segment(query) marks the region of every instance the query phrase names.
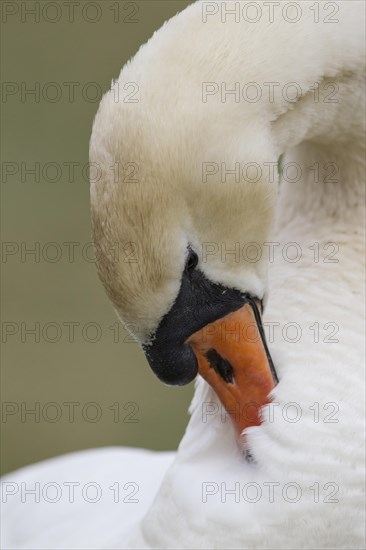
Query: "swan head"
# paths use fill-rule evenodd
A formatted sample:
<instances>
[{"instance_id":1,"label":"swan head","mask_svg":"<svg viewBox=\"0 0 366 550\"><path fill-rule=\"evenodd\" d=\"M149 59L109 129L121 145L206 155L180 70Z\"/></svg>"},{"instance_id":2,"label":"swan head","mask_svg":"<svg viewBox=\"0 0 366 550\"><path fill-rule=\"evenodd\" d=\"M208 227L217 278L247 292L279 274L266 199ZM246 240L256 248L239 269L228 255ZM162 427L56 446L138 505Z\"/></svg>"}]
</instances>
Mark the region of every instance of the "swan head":
<instances>
[{"instance_id":1,"label":"swan head","mask_svg":"<svg viewBox=\"0 0 366 550\"><path fill-rule=\"evenodd\" d=\"M98 273L120 319L142 346L152 369L165 384L182 385L194 379L199 372L215 390L230 414L244 403L254 403L258 408L266 402L277 379L264 339L260 316L267 294L268 248L277 192L276 178L268 168L270 139L265 128L257 132L255 113L248 112L246 133L237 130L235 120L227 112L224 124L219 114L220 104L186 105L187 97L181 90L172 90L164 84L164 70L160 64L161 81L154 77L153 61L149 61L149 69L141 71L141 52L122 71L117 88L122 91L131 81L138 82L142 98L132 103L117 99L113 89L104 96L94 122L90 146L90 159L97 175L91 182L92 231L97 253ZM259 414L253 415L253 410L235 422L238 434L247 426L259 423Z\"/></svg>"}]
</instances>

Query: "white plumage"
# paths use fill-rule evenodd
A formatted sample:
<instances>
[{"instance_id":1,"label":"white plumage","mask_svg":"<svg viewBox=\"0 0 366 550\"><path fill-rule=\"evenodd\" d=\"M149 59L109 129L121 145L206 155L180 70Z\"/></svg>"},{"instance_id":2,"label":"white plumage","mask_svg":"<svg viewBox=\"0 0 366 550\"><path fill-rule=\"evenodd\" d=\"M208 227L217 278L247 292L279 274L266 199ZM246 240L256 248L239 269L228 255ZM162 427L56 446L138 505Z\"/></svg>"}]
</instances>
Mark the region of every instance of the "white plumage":
<instances>
[{"instance_id":1,"label":"white plumage","mask_svg":"<svg viewBox=\"0 0 366 550\"><path fill-rule=\"evenodd\" d=\"M136 273L134 265L119 265L112 271L100 265L101 276L120 316L141 327L136 337L142 341L168 311L178 291L187 234L197 247L206 242L243 242L272 243L274 258L264 257L254 264L243 260L223 263L212 257L201 267L209 279L268 298L264 321L271 322L274 338L268 342L281 381L271 395L274 403L264 408L262 426L249 428L247 436L255 462L244 462L237 448L231 424L222 418L218 398L202 378L198 380L188 428L176 454L158 454L129 449L82 452L23 469L7 476L3 481L54 481L95 479L104 488L119 477L141 483L141 502L125 506L112 501L42 504L22 503L13 498L3 507L5 548L364 548L364 331L364 99L363 84L364 5L360 2L339 2L338 24L314 23L314 14L303 5L301 20L293 25L278 17L273 23L222 22L219 14L202 23L202 5L199 1L164 25L122 71L118 83L138 82L141 95L139 104L114 103L112 93L105 95L93 129L90 158L104 166L104 180L91 189L95 233L106 246L109 239L137 240L144 253ZM275 93L273 101L264 96L258 101L223 102L219 93L202 102L202 82L254 83L278 83L278 91L294 81L302 91L294 104ZM218 173L205 185L202 181L202 161L231 166L236 162L259 164L263 173L258 183L244 187L222 183ZM113 185L108 167L115 162L138 162L143 184ZM281 181L276 209L277 174L272 182L266 168L283 154L282 165L301 167L299 181ZM121 213L145 216L148 232L127 224ZM202 417L208 406L220 413ZM300 329L298 342L290 328ZM327 101L333 89L337 102ZM269 233L275 212L275 232ZM312 90L318 81L319 99ZM152 245L159 242L160 257Z\"/></svg>"}]
</instances>

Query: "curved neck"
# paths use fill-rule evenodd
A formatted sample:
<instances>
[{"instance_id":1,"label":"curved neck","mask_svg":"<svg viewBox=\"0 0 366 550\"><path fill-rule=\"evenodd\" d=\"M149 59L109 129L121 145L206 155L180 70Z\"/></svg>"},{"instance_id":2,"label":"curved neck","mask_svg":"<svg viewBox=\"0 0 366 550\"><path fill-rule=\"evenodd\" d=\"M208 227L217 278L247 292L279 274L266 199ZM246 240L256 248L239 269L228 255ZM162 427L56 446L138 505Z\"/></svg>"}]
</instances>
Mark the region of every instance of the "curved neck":
<instances>
[{"instance_id":1,"label":"curved neck","mask_svg":"<svg viewBox=\"0 0 366 550\"><path fill-rule=\"evenodd\" d=\"M283 102L283 94L267 106L263 102L245 107L245 114L263 130L254 136L254 151L258 144L267 144L268 162L280 157L279 199L277 209L276 239L313 242L336 240L345 235L359 234L347 243L347 249L357 248L357 253L349 256L351 270L356 267L363 230L364 211L365 129L364 81L363 66L358 57L350 54L357 41L347 30L347 25L330 28L325 25L311 29L314 33L311 40L301 35L291 37L292 45L286 44L282 53L285 60L292 55L292 49L301 50L296 41L305 40L308 47L304 52L302 66L296 67L290 62L279 68L279 85L284 87L290 82L295 82L302 92L295 103ZM184 458L201 452L197 445L198 439L203 447L215 449L216 453L222 452L222 447L230 444L231 433L229 423L223 420L220 403L213 390L199 379L191 408L192 416L185 436L181 444L179 457ZM233 105L230 116L242 121L242 105ZM236 128L228 140L239 141L236 137L241 130ZM342 264L335 277L340 279L346 266ZM245 71L245 63L238 70L238 80ZM301 264L296 273L306 279ZM219 117L227 117L227 110L222 108ZM283 285L283 272L280 272L279 284ZM298 346L297 351L301 356L304 346ZM349 11L342 13L344 17L352 17ZM276 283L276 274L272 279L272 290ZM269 54L264 45L264 55ZM347 252L342 259L347 262ZM338 58L334 53L338 48ZM290 266L294 273L294 264Z\"/></svg>"},{"instance_id":2,"label":"curved neck","mask_svg":"<svg viewBox=\"0 0 366 550\"><path fill-rule=\"evenodd\" d=\"M295 82L301 90L301 96L294 105L276 94L273 102L223 104L221 99L184 112L184 119L192 144L192 156L206 146L211 158L227 152L231 160L242 160L243 149L248 161L272 163L281 156L282 174L280 184L275 241L343 240L342 260L338 263L310 262L287 263L281 260L270 268L271 291L266 316L281 328L289 321L298 321L304 327L304 337L296 346L278 338L268 345L279 372L280 383L274 390L274 400L282 406L297 399L305 401L304 410L315 402L324 402L324 395L331 401L342 402L347 383L355 393L364 375L353 360L351 369L349 356L361 348L359 322L361 317L360 259L362 239L359 233L364 206L362 198L364 177L363 94L360 84L363 61L363 42L358 22L363 20L363 3L342 2L338 16L341 24L315 24L308 10L297 26L282 24L267 26L224 24L218 19L217 25L208 22L199 30L208 35L197 43L194 38L187 47L186 34L180 29L184 55L189 57L189 72L182 75L185 85L193 80L199 89L202 81L218 83L256 83L268 92L268 82L277 83L280 90ZM184 530L184 511L191 512L192 498L186 487L197 487L208 471L211 479L233 479L258 480L264 470L265 479L281 479L308 470L309 462L318 479L323 479L325 464L333 464L335 448L339 454L346 446L324 445L324 428L317 431L311 418L304 422L302 435L288 423L270 423L249 433L260 458L259 469L243 462L237 449L233 429L213 391L203 379L198 379L191 407L191 418L172 467L168 472L154 506L144 521L144 532L160 542L165 538L161 517ZM315 311L317 323L324 327L330 321L339 325L347 336L347 345L339 347L311 341ZM243 533L242 540L246 540L253 525L253 511L240 508L236 504L229 509L238 520L234 529ZM193 19L201 9L198 2L176 18L176 25L199 23ZM199 509L206 522L211 518L213 508L208 505ZM189 525L189 532L202 530L202 521L195 527L193 518ZM164 498L168 494L173 495L171 507L167 507ZM336 364L343 366L337 370L337 384L333 383ZM290 162L302 173L295 177ZM174 96L175 100L186 86L180 86ZM349 428L354 434L355 415ZM261 517L259 503L254 518ZM332 430L338 443L340 431ZM231 539L226 530L223 537ZM320 448L323 460L318 460Z\"/></svg>"}]
</instances>

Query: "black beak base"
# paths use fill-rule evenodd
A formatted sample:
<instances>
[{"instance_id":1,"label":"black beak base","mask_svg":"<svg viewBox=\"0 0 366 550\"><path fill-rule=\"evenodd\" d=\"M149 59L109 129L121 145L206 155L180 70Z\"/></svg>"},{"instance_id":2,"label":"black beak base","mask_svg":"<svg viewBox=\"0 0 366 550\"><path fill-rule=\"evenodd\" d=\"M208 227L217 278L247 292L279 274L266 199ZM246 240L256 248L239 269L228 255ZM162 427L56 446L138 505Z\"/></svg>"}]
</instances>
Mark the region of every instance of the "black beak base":
<instances>
[{"instance_id":1,"label":"black beak base","mask_svg":"<svg viewBox=\"0 0 366 550\"><path fill-rule=\"evenodd\" d=\"M251 297L235 289L228 289L218 284L213 283L206 278L201 271L197 269L190 273L184 272L180 291L174 304L171 309L162 320L150 344L142 346L153 371L161 381L169 385L184 385L190 383L196 376L198 372L198 363L192 348L186 341L192 334L220 318L240 308L247 303L251 304L259 320L259 325L262 329L260 316L255 303ZM275 380L277 377L271 360L271 368L274 372Z\"/></svg>"}]
</instances>

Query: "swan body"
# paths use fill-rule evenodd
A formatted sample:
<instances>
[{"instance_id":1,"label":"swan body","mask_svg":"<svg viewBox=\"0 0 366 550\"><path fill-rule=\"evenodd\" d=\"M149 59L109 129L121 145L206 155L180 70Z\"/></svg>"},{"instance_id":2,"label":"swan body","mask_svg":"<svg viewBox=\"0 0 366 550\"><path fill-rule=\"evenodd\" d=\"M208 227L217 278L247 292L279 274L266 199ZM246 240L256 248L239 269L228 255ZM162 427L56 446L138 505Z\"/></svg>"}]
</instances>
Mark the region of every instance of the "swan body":
<instances>
[{"instance_id":1,"label":"swan body","mask_svg":"<svg viewBox=\"0 0 366 550\"><path fill-rule=\"evenodd\" d=\"M139 103L115 102L112 91L104 96L94 124L90 150L92 160L102 166L103 178L91 190L94 236L102 251L99 273L120 318L138 328L134 335L144 346L176 301L186 257L187 240L199 251L209 243L234 251L237 243L256 243L263 255L254 263L244 256L210 254L198 265L208 280L254 294L266 303L264 319L274 329L269 344L280 382L271 393L272 402L262 408L262 425L248 428L246 436L253 461L245 461L236 444L233 429L214 390L198 377L187 430L176 454L156 455L127 450L80 453L21 470L4 480L61 478L73 468L83 480L84 463L91 476L96 463L103 463L103 479L110 481L108 463L117 476L118 461L131 480L140 475L148 497L132 511L116 511L116 505L100 506L90 522L83 502L74 514L69 506L42 505L42 519L37 505L8 503L6 548L104 548L354 548L364 548L364 307L364 180L363 3L339 2L338 24L314 23L313 13L306 9L296 25L279 18L254 24L213 16L202 22L203 3L197 2L166 23L123 69L117 83L120 90L129 82L139 83ZM293 102L274 92L273 101L263 96L256 101L222 101L221 82L231 87L237 83L276 84L275 91L295 82L301 92ZM138 243L138 263L110 262L108 248L112 242ZM237 163L261 169L259 179L222 181L222 165L231 169ZM136 183L114 182L110 165L137 164L140 176ZM273 168L282 154L281 163L300 170L298 179L279 177ZM27 540L7 534L15 523L23 525ZM202 101L202 83L210 83L208 100ZM329 90L337 90L336 102L328 102ZM203 162L211 172L203 182ZM84 532L91 523L92 541ZM29 519L19 519L26 506ZM336 178L329 177L329 169L336 169Z\"/></svg>"},{"instance_id":2,"label":"swan body","mask_svg":"<svg viewBox=\"0 0 366 550\"><path fill-rule=\"evenodd\" d=\"M22 468L2 478L2 548L27 549L82 549L122 548L131 532L150 507L166 470L174 459L174 453L154 452L141 449L117 448L104 448L72 453L37 463L29 467ZM27 490L36 492L27 494Z\"/></svg>"}]
</instances>

